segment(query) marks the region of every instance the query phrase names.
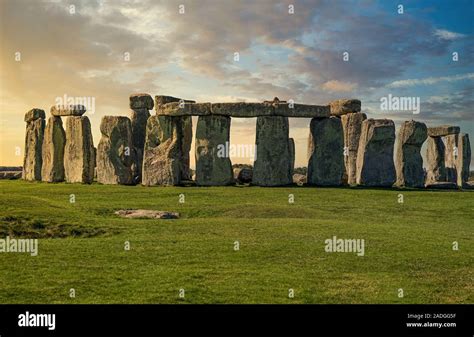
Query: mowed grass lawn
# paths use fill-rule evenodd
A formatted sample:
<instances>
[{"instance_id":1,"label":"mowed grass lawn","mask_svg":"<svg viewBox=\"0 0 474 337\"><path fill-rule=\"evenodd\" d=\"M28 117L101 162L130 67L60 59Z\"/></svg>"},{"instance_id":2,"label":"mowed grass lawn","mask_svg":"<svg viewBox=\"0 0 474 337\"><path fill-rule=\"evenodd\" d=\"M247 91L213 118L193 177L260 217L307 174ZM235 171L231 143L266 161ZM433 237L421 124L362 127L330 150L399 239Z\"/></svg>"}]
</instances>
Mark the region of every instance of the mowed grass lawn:
<instances>
[{"instance_id":1,"label":"mowed grass lawn","mask_svg":"<svg viewBox=\"0 0 474 337\"><path fill-rule=\"evenodd\" d=\"M428 191L336 188L182 187L157 187L30 183L22 181L0 181L0 224L4 229L16 221L32 224L44 231L61 224L78 229L78 236L39 239L39 254L34 257L24 253L0 253L0 303L474 303L474 193L469 191ZM177 220L124 219L114 215L114 211L125 208L142 208L180 212L181 218ZM360 257L353 253L326 253L324 240L331 237L365 239L365 256ZM101 235L80 235L86 228ZM452 250L454 240L459 243L459 251ZM180 288L185 290L185 298L179 298ZM289 194L294 194L294 204L289 203ZM69 297L71 288L75 290L76 298ZM179 194L184 194L185 202L179 203ZM130 242L130 250L124 250L126 240ZM288 298L290 288L294 290L294 298ZM75 194L75 203L70 203L70 194ZM403 194L404 203L399 203L399 193ZM234 250L236 240L240 245L240 250ZM404 296L398 297L400 287Z\"/></svg>"}]
</instances>

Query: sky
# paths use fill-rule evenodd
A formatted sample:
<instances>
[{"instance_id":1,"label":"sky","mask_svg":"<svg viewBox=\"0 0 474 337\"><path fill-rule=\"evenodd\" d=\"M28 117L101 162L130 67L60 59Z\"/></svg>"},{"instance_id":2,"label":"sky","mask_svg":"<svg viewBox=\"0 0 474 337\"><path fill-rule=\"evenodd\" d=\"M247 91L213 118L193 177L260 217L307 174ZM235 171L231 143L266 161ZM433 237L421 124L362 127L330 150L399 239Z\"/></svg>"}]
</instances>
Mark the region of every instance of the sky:
<instances>
[{"instance_id":1,"label":"sky","mask_svg":"<svg viewBox=\"0 0 474 337\"><path fill-rule=\"evenodd\" d=\"M0 165L22 165L25 132L24 113L33 108L42 108L47 114L60 96L94 98L94 106L86 114L91 120L95 146L100 140L100 119L106 115L129 115L129 94L168 95L203 102L259 102L277 97L281 100L293 99L297 103L322 105L339 98L359 98L362 102L362 110L371 118L390 118L398 125L405 120L415 119L431 126L447 124L460 126L463 133L467 133L474 145L474 1L449 0L427 1L386 1L226 0L133 1L77 0L0 0ZM296 148L296 166L306 166L310 119L290 119L290 137L294 137ZM231 144L254 144L256 119L233 119L231 129ZM380 100L389 96L419 98L420 110L418 114L408 111L383 110ZM231 158L234 163L249 163L251 158ZM193 150L191 156L194 167Z\"/></svg>"}]
</instances>

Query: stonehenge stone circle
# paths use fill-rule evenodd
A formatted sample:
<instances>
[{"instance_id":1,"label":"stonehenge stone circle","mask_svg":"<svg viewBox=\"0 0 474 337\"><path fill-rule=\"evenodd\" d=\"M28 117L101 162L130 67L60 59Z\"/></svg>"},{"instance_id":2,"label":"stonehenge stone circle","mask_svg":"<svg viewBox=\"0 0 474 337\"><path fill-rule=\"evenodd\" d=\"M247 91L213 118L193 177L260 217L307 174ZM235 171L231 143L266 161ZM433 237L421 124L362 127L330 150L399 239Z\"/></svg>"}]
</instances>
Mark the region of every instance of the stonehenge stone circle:
<instances>
[{"instance_id":1,"label":"stonehenge stone circle","mask_svg":"<svg viewBox=\"0 0 474 337\"><path fill-rule=\"evenodd\" d=\"M362 126L362 122L367 119L366 114L362 113L348 113L341 116L341 120L344 134L344 162L346 170L347 178L347 183L350 185L356 185L356 171L357 155L361 132Z\"/></svg>"},{"instance_id":2,"label":"stonehenge stone circle","mask_svg":"<svg viewBox=\"0 0 474 337\"><path fill-rule=\"evenodd\" d=\"M427 137L427 128L425 124L411 120L411 121L404 121L400 128L397 140L396 149L397 147L396 160L397 186L414 187L420 188L424 186L425 180L423 166L423 160L420 152L421 148Z\"/></svg>"},{"instance_id":3,"label":"stonehenge stone circle","mask_svg":"<svg viewBox=\"0 0 474 337\"><path fill-rule=\"evenodd\" d=\"M395 134L395 126L393 121L385 119L368 119L363 121L357 159L357 173L356 180L358 185L386 187L390 187L396 182L396 175L393 157Z\"/></svg>"},{"instance_id":4,"label":"stonehenge stone circle","mask_svg":"<svg viewBox=\"0 0 474 337\"><path fill-rule=\"evenodd\" d=\"M94 160L94 148L90 122L87 116L69 116L66 120L66 140L64 158L65 179L67 182L74 183L78 182L83 183L92 183L94 175L94 169L95 165Z\"/></svg>"},{"instance_id":5,"label":"stonehenge stone circle","mask_svg":"<svg viewBox=\"0 0 474 337\"><path fill-rule=\"evenodd\" d=\"M282 186L292 184L292 174L290 152L289 129L288 118L280 116L262 116L257 118L256 135L256 159L254 162L254 166L252 184L260 186Z\"/></svg>"},{"instance_id":6,"label":"stonehenge stone circle","mask_svg":"<svg viewBox=\"0 0 474 337\"><path fill-rule=\"evenodd\" d=\"M341 99L330 102L329 107L330 105L330 112L331 116L340 116L349 113L356 113L361 111L361 101L356 99Z\"/></svg>"},{"instance_id":7,"label":"stonehenge stone circle","mask_svg":"<svg viewBox=\"0 0 474 337\"><path fill-rule=\"evenodd\" d=\"M315 118L311 119L309 140L310 148L310 156L308 164L307 182L309 185L328 186L338 186L342 184L342 179L344 171L344 155L343 151L344 145L344 138L342 124L340 119L336 117L319 119Z\"/></svg>"},{"instance_id":8,"label":"stonehenge stone circle","mask_svg":"<svg viewBox=\"0 0 474 337\"><path fill-rule=\"evenodd\" d=\"M457 183L459 187L464 187L466 183L469 179L470 172L471 152L470 143L468 134L459 134L458 154L456 163L457 175Z\"/></svg>"},{"instance_id":9,"label":"stonehenge stone circle","mask_svg":"<svg viewBox=\"0 0 474 337\"><path fill-rule=\"evenodd\" d=\"M42 148L42 181L49 182L59 182L64 181L65 177L64 166L64 152L66 140L66 136L61 118L56 116L51 116L48 120L45 130Z\"/></svg>"},{"instance_id":10,"label":"stonehenge stone circle","mask_svg":"<svg viewBox=\"0 0 474 337\"><path fill-rule=\"evenodd\" d=\"M104 116L101 122L100 129L102 136L97 148L97 182L104 184L120 184L129 185L134 183L132 168L135 158L133 158L133 152L132 129L130 119L122 116Z\"/></svg>"},{"instance_id":11,"label":"stonehenge stone circle","mask_svg":"<svg viewBox=\"0 0 474 337\"><path fill-rule=\"evenodd\" d=\"M196 131L195 153L196 163L196 184L202 186L216 186L229 185L234 183L232 165L227 153L226 152L226 145L229 141L230 133L230 126L231 122L230 117L222 116L199 116Z\"/></svg>"},{"instance_id":12,"label":"stonehenge stone circle","mask_svg":"<svg viewBox=\"0 0 474 337\"><path fill-rule=\"evenodd\" d=\"M147 120L146 137L144 147L142 177L142 184L146 186L163 185L179 185L181 181L181 171L182 149L181 143L182 139L182 125L180 117L160 116L152 116Z\"/></svg>"},{"instance_id":13,"label":"stonehenge stone circle","mask_svg":"<svg viewBox=\"0 0 474 337\"><path fill-rule=\"evenodd\" d=\"M136 159L132 165L132 171L134 183L141 183L141 173L143 161L143 151L146 134L146 124L150 114L149 110L153 109L154 105L153 98L147 94L132 94L129 98L130 106L131 110L130 117L132 131L133 151L133 157Z\"/></svg>"},{"instance_id":14,"label":"stonehenge stone circle","mask_svg":"<svg viewBox=\"0 0 474 337\"><path fill-rule=\"evenodd\" d=\"M456 188L469 188L471 150L468 134L461 134L458 126L445 125L427 128L423 122L405 121L400 128L396 145L396 157L394 161L395 128L393 121L370 119L361 111L361 101L356 99L340 99L325 105L296 104L292 101L282 101L277 98L264 102L200 103L171 96L157 95L154 99L147 93L129 95L130 118L118 116L104 116L100 126L102 136L97 149L94 147L89 119L82 115L87 111L83 105L57 105L50 107L51 116L45 126L45 112L40 109L32 109L25 114L26 129L24 163L21 173L24 180L42 180L46 182L73 182L90 183L95 179L102 184L136 184L141 182L144 186L191 184L190 153L193 137L193 116L197 117L195 152L196 160L195 185L205 186L250 183L260 186L283 186L306 181L309 185L338 186L347 183L351 185L390 187L395 183L399 187ZM257 118L254 168L244 167L233 169L229 154L230 127L232 118ZM294 175L295 157L295 142L289 135L288 117L297 118L311 118L310 131L308 139L308 168L306 176ZM422 145L427 138L426 175L423 168ZM151 116L149 110L155 108L156 116ZM62 117L67 117L64 131Z\"/></svg>"},{"instance_id":15,"label":"stonehenge stone circle","mask_svg":"<svg viewBox=\"0 0 474 337\"><path fill-rule=\"evenodd\" d=\"M26 129L25 144L23 168L22 176L24 180L33 181L41 181L42 161L42 147L44 135L45 123L45 112L40 109L32 109L25 114L24 120L27 124Z\"/></svg>"},{"instance_id":16,"label":"stonehenge stone circle","mask_svg":"<svg viewBox=\"0 0 474 337\"><path fill-rule=\"evenodd\" d=\"M426 158L427 162L427 168L426 185L432 184L437 182L441 182L445 181L446 177L445 162L445 145L441 137L431 137L429 136L427 140Z\"/></svg>"}]
</instances>

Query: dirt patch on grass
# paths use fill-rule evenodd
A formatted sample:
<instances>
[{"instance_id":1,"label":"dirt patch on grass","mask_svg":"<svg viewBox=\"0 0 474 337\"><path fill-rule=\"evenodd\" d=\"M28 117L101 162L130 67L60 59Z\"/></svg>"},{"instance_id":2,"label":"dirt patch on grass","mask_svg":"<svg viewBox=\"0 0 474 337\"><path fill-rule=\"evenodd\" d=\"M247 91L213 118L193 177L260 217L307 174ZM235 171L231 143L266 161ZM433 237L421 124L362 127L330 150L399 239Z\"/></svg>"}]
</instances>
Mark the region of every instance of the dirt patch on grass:
<instances>
[{"instance_id":1,"label":"dirt patch on grass","mask_svg":"<svg viewBox=\"0 0 474 337\"><path fill-rule=\"evenodd\" d=\"M65 238L70 237L87 238L110 234L116 234L101 228L71 224L59 224L51 221L47 221L10 216L0 217L0 237L4 237L8 236L26 238Z\"/></svg>"}]
</instances>

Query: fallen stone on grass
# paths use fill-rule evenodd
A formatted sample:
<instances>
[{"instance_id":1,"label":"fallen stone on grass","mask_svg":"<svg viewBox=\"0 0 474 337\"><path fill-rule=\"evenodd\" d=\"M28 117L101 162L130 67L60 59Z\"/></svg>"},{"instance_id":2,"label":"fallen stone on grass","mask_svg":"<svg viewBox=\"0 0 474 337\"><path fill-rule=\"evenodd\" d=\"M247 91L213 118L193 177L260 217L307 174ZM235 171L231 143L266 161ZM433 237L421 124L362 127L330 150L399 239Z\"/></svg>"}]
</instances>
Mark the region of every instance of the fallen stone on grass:
<instances>
[{"instance_id":1,"label":"fallen stone on grass","mask_svg":"<svg viewBox=\"0 0 474 337\"><path fill-rule=\"evenodd\" d=\"M140 218L161 219L175 219L179 218L179 213L163 211L148 210L142 209L132 209L128 210L121 210L113 212L121 217L128 218Z\"/></svg>"},{"instance_id":2,"label":"fallen stone on grass","mask_svg":"<svg viewBox=\"0 0 474 337\"><path fill-rule=\"evenodd\" d=\"M424 186L428 189L457 189L458 187L456 183L452 182L434 182L427 184Z\"/></svg>"}]
</instances>

